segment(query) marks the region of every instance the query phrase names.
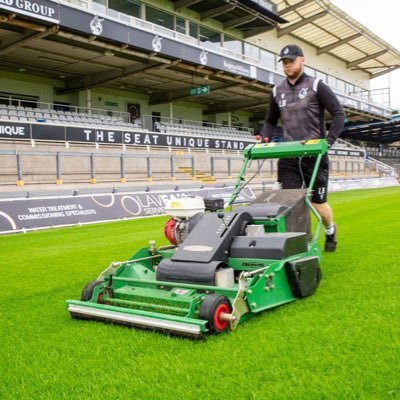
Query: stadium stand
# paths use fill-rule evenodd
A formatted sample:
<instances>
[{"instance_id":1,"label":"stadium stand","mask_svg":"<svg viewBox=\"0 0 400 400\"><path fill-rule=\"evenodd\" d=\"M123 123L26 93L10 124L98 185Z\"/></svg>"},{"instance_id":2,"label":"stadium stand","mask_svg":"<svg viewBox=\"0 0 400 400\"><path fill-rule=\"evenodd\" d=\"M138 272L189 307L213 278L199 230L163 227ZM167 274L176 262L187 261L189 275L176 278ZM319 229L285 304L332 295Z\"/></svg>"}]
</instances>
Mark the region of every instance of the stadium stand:
<instances>
[{"instance_id":1,"label":"stadium stand","mask_svg":"<svg viewBox=\"0 0 400 400\"><path fill-rule=\"evenodd\" d=\"M0 68L0 157L3 167L0 173L0 193L16 183L46 187L55 183L72 184L80 188L91 182L122 186L133 182L139 185L174 181L188 183L197 179L201 184L214 185L230 182L240 168L242 151L260 129L273 86L283 78L278 54L283 45L295 41L307 51L307 73L328 83L341 101L351 125L382 123L392 130L384 136L390 138L397 123L390 123L391 110L386 100L378 102L369 88L370 79L393 70L393 65L400 65L400 52L352 19L328 0L287 3L279 0L251 1L235 1L227 6L223 0L181 1L165 0L152 4L135 0L129 3L91 0L48 2L48 7L28 12L15 6L0 4L0 33L2 61ZM369 151L341 141L331 151L331 176L339 178L393 176L394 169L385 165ZM273 179L276 168L273 162L263 165L255 164L252 168L258 180ZM360 133L378 144L381 136ZM355 140L354 130L349 129L346 139Z\"/></svg>"}]
</instances>

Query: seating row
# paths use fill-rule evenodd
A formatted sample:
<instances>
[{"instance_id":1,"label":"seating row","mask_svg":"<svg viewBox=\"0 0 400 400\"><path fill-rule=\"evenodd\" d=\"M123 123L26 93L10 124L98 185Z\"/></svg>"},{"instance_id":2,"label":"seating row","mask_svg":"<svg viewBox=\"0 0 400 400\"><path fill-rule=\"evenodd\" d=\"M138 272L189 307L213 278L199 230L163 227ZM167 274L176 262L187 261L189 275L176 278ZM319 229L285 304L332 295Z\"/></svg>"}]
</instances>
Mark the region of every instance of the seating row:
<instances>
[{"instance_id":1,"label":"seating row","mask_svg":"<svg viewBox=\"0 0 400 400\"><path fill-rule=\"evenodd\" d=\"M124 120L122 116L114 116L102 114L96 114L89 112L84 112L80 113L71 111L57 110L47 108L45 109L10 105L6 104L0 104L0 119L5 120L14 120L26 122L43 122L60 124L79 125L89 123L94 124L108 125L133 128L139 127L139 125L130 123Z\"/></svg>"},{"instance_id":2,"label":"seating row","mask_svg":"<svg viewBox=\"0 0 400 400\"><path fill-rule=\"evenodd\" d=\"M253 134L248 130L241 130L234 127L210 127L198 125L190 124L185 124L166 122L157 122L155 125L156 130L165 133L185 135L193 136L203 136L207 135L231 138L234 137L245 139L252 138Z\"/></svg>"},{"instance_id":3,"label":"seating row","mask_svg":"<svg viewBox=\"0 0 400 400\"><path fill-rule=\"evenodd\" d=\"M134 124L127 122L121 117L106 115L87 113L81 113L68 111L48 109L43 109L10 105L0 104L0 120L7 121L33 122L37 122L61 125L96 125L117 127L124 128L140 128L139 124Z\"/></svg>"}]
</instances>

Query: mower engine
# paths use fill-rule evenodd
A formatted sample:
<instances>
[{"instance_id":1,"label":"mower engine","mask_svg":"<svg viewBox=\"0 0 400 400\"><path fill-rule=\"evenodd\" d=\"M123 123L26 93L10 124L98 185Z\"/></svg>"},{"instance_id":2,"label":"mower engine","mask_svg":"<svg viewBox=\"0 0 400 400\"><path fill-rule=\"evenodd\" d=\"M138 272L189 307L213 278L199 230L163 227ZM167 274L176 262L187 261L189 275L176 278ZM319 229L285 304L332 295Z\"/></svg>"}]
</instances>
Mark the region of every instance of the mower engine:
<instances>
[{"instance_id":1,"label":"mower engine","mask_svg":"<svg viewBox=\"0 0 400 400\"><path fill-rule=\"evenodd\" d=\"M203 215L205 211L217 211L223 209L224 205L223 199L213 199L209 198L205 199L198 197L175 199L167 201L165 209L166 213L172 217L164 225L164 233L169 242L174 245L179 245L183 242L199 221Z\"/></svg>"}]
</instances>

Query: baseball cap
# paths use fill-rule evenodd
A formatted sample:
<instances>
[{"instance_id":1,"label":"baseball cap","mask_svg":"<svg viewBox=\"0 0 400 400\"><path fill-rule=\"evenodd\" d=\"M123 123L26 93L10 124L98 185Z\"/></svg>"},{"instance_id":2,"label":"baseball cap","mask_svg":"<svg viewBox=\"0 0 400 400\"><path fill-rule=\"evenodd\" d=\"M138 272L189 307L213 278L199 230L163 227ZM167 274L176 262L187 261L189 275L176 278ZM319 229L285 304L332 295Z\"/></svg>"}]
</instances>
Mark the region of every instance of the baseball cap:
<instances>
[{"instance_id":1,"label":"baseball cap","mask_svg":"<svg viewBox=\"0 0 400 400\"><path fill-rule=\"evenodd\" d=\"M293 44L285 46L280 53L280 57L279 61L281 61L284 59L291 59L293 60L300 56L304 56L302 49L297 45Z\"/></svg>"}]
</instances>

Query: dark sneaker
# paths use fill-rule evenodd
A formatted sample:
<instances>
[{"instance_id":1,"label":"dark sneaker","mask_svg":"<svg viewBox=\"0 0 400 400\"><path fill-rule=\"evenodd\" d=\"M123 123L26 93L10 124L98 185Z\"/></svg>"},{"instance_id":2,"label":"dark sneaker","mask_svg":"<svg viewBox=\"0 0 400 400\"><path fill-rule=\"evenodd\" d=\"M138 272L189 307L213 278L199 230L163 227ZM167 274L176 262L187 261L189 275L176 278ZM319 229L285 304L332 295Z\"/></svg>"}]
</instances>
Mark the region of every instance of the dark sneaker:
<instances>
[{"instance_id":1,"label":"dark sneaker","mask_svg":"<svg viewBox=\"0 0 400 400\"><path fill-rule=\"evenodd\" d=\"M334 224L334 233L331 235L326 235L325 247L325 251L328 252L333 252L336 250L337 244L337 237L336 239L337 229L336 224Z\"/></svg>"}]
</instances>

